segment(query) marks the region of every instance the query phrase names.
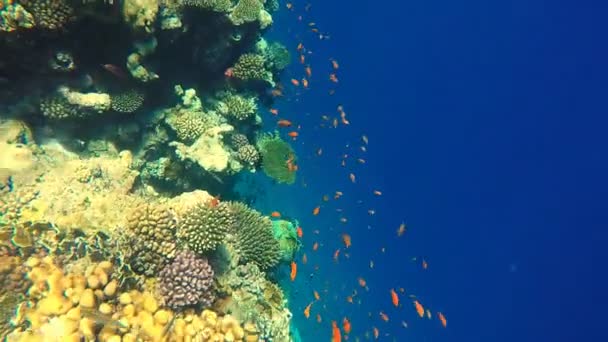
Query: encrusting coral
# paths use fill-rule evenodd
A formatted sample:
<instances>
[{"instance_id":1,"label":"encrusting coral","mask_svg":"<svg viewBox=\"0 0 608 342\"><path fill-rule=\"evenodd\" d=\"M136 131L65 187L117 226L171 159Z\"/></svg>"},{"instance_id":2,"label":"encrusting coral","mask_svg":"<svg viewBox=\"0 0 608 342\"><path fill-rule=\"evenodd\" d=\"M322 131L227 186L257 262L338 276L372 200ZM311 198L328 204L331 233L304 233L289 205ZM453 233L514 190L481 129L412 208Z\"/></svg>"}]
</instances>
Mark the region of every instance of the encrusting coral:
<instances>
[{"instance_id":1,"label":"encrusting coral","mask_svg":"<svg viewBox=\"0 0 608 342\"><path fill-rule=\"evenodd\" d=\"M206 258L200 258L190 251L185 251L179 253L172 262L164 267L159 274L159 280L160 292L164 299L165 304L173 309L181 309L191 306L198 306L207 307L211 306L215 298L212 286L213 282L214 271L208 263Z\"/></svg>"}]
</instances>

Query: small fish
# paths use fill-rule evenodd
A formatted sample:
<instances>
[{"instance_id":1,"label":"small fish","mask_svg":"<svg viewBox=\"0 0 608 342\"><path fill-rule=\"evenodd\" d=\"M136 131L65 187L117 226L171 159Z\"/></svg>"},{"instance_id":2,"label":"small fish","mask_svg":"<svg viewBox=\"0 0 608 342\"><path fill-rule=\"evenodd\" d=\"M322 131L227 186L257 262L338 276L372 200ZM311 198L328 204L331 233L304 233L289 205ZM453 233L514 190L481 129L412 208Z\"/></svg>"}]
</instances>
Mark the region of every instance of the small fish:
<instances>
[{"instance_id":1,"label":"small fish","mask_svg":"<svg viewBox=\"0 0 608 342\"><path fill-rule=\"evenodd\" d=\"M428 264L425 259L422 259L422 264L421 264L423 269L426 270L428 268Z\"/></svg>"},{"instance_id":2,"label":"small fish","mask_svg":"<svg viewBox=\"0 0 608 342\"><path fill-rule=\"evenodd\" d=\"M297 79L293 79L292 77L291 82L292 84L297 87L298 85L299 87L299 81Z\"/></svg>"},{"instance_id":3,"label":"small fish","mask_svg":"<svg viewBox=\"0 0 608 342\"><path fill-rule=\"evenodd\" d=\"M342 216L339 220L342 224L346 224L348 222L347 218L343 217Z\"/></svg>"},{"instance_id":4,"label":"small fish","mask_svg":"<svg viewBox=\"0 0 608 342\"><path fill-rule=\"evenodd\" d=\"M282 119L277 121L277 125L280 127L290 127L292 126L292 122L288 120Z\"/></svg>"},{"instance_id":5,"label":"small fish","mask_svg":"<svg viewBox=\"0 0 608 342\"><path fill-rule=\"evenodd\" d=\"M279 218L281 217L281 213L277 211L273 211L270 216L274 218Z\"/></svg>"},{"instance_id":6,"label":"small fish","mask_svg":"<svg viewBox=\"0 0 608 342\"><path fill-rule=\"evenodd\" d=\"M349 334L351 331L351 324L349 320L345 317L344 316L342 324L343 330L345 334Z\"/></svg>"},{"instance_id":7,"label":"small fish","mask_svg":"<svg viewBox=\"0 0 608 342\"><path fill-rule=\"evenodd\" d=\"M407 322L403 321L402 320L401 324L404 328L408 328L408 326Z\"/></svg>"},{"instance_id":8,"label":"small fish","mask_svg":"<svg viewBox=\"0 0 608 342\"><path fill-rule=\"evenodd\" d=\"M361 140L362 138L362 141L366 144L364 145L368 145L368 137L366 135L362 135Z\"/></svg>"},{"instance_id":9,"label":"small fish","mask_svg":"<svg viewBox=\"0 0 608 342\"><path fill-rule=\"evenodd\" d=\"M218 195L214 197L209 201L209 207L214 208L218 206L220 202L220 195Z\"/></svg>"},{"instance_id":10,"label":"small fish","mask_svg":"<svg viewBox=\"0 0 608 342\"><path fill-rule=\"evenodd\" d=\"M340 249L338 249L334 252L333 257L334 262L338 262L339 255L340 253Z\"/></svg>"},{"instance_id":11,"label":"small fish","mask_svg":"<svg viewBox=\"0 0 608 342\"><path fill-rule=\"evenodd\" d=\"M350 179L352 183L356 183L356 177L354 173L350 173L349 175L349 179Z\"/></svg>"},{"instance_id":12,"label":"small fish","mask_svg":"<svg viewBox=\"0 0 608 342\"><path fill-rule=\"evenodd\" d=\"M391 289L390 291L392 304L396 307L400 306L399 305L399 299L398 295L394 289Z\"/></svg>"},{"instance_id":13,"label":"small fish","mask_svg":"<svg viewBox=\"0 0 608 342\"><path fill-rule=\"evenodd\" d=\"M302 78L301 82L303 87L306 89L308 88L309 84L308 80L306 78Z\"/></svg>"},{"instance_id":14,"label":"small fish","mask_svg":"<svg viewBox=\"0 0 608 342\"><path fill-rule=\"evenodd\" d=\"M338 191L336 191L335 194L334 199L339 199L343 194L342 192Z\"/></svg>"},{"instance_id":15,"label":"small fish","mask_svg":"<svg viewBox=\"0 0 608 342\"><path fill-rule=\"evenodd\" d=\"M308 304L305 308L303 312L305 317L308 319L310 315L310 310L313 303L314 302L312 302Z\"/></svg>"},{"instance_id":16,"label":"small fish","mask_svg":"<svg viewBox=\"0 0 608 342\"><path fill-rule=\"evenodd\" d=\"M380 317L383 321L388 322L389 320L389 318L387 314L386 314L382 311L379 312Z\"/></svg>"},{"instance_id":17,"label":"small fish","mask_svg":"<svg viewBox=\"0 0 608 342\"><path fill-rule=\"evenodd\" d=\"M297 140L296 139L299 135L300 134L296 131L292 131L287 134L287 135L293 139L293 140Z\"/></svg>"},{"instance_id":18,"label":"small fish","mask_svg":"<svg viewBox=\"0 0 608 342\"><path fill-rule=\"evenodd\" d=\"M297 273L297 265L293 260L291 263L291 268L290 277L291 281L294 281L296 277Z\"/></svg>"},{"instance_id":19,"label":"small fish","mask_svg":"<svg viewBox=\"0 0 608 342\"><path fill-rule=\"evenodd\" d=\"M317 251L319 246L318 242L315 242L313 245L313 251Z\"/></svg>"},{"instance_id":20,"label":"small fish","mask_svg":"<svg viewBox=\"0 0 608 342\"><path fill-rule=\"evenodd\" d=\"M338 83L339 81L335 73L331 73L329 76L329 80L334 83Z\"/></svg>"},{"instance_id":21,"label":"small fish","mask_svg":"<svg viewBox=\"0 0 608 342\"><path fill-rule=\"evenodd\" d=\"M369 265L370 269L373 269L374 267L374 261L372 260L370 260Z\"/></svg>"},{"instance_id":22,"label":"small fish","mask_svg":"<svg viewBox=\"0 0 608 342\"><path fill-rule=\"evenodd\" d=\"M447 321L445 317L442 312L437 312L437 316L440 321L442 326L445 328L447 327Z\"/></svg>"},{"instance_id":23,"label":"small fish","mask_svg":"<svg viewBox=\"0 0 608 342\"><path fill-rule=\"evenodd\" d=\"M301 64L305 64L305 57L304 55L300 55L300 62Z\"/></svg>"},{"instance_id":24,"label":"small fish","mask_svg":"<svg viewBox=\"0 0 608 342\"><path fill-rule=\"evenodd\" d=\"M351 245L351 236L348 234L344 233L343 235L342 233L342 239L344 244L346 248L349 248Z\"/></svg>"},{"instance_id":25,"label":"small fish","mask_svg":"<svg viewBox=\"0 0 608 342\"><path fill-rule=\"evenodd\" d=\"M322 199L324 202L328 202L329 201L329 197L328 195L324 195L322 198Z\"/></svg>"},{"instance_id":26,"label":"small fish","mask_svg":"<svg viewBox=\"0 0 608 342\"><path fill-rule=\"evenodd\" d=\"M334 59L330 59L333 69L335 70L339 69L339 63Z\"/></svg>"},{"instance_id":27,"label":"small fish","mask_svg":"<svg viewBox=\"0 0 608 342\"><path fill-rule=\"evenodd\" d=\"M101 67L115 76L122 79L126 79L127 75L122 68L112 64L101 64Z\"/></svg>"},{"instance_id":28,"label":"small fish","mask_svg":"<svg viewBox=\"0 0 608 342\"><path fill-rule=\"evenodd\" d=\"M397 236L400 237L406 232L407 227L405 223L403 222L402 222L397 230Z\"/></svg>"},{"instance_id":29,"label":"small fish","mask_svg":"<svg viewBox=\"0 0 608 342\"><path fill-rule=\"evenodd\" d=\"M366 280L364 278L360 277L359 276L358 281L359 286L360 286L364 288L366 287Z\"/></svg>"},{"instance_id":30,"label":"small fish","mask_svg":"<svg viewBox=\"0 0 608 342\"><path fill-rule=\"evenodd\" d=\"M359 159L358 157L357 162L361 164L365 164L366 162L364 159L360 158Z\"/></svg>"},{"instance_id":31,"label":"small fish","mask_svg":"<svg viewBox=\"0 0 608 342\"><path fill-rule=\"evenodd\" d=\"M317 157L318 156L321 156L323 151L323 150L322 148L318 148L316 152Z\"/></svg>"},{"instance_id":32,"label":"small fish","mask_svg":"<svg viewBox=\"0 0 608 342\"><path fill-rule=\"evenodd\" d=\"M377 196L381 196L382 194L382 192L378 190L375 190L374 189L373 194Z\"/></svg>"},{"instance_id":33,"label":"small fish","mask_svg":"<svg viewBox=\"0 0 608 342\"><path fill-rule=\"evenodd\" d=\"M375 339L378 339L379 335L379 331L377 327L373 327L373 334Z\"/></svg>"},{"instance_id":34,"label":"small fish","mask_svg":"<svg viewBox=\"0 0 608 342\"><path fill-rule=\"evenodd\" d=\"M322 318L320 314L317 314L316 317L317 322L320 323L322 322Z\"/></svg>"},{"instance_id":35,"label":"small fish","mask_svg":"<svg viewBox=\"0 0 608 342\"><path fill-rule=\"evenodd\" d=\"M332 321L332 338L331 342L341 342L341 333L336 322L337 321Z\"/></svg>"},{"instance_id":36,"label":"small fish","mask_svg":"<svg viewBox=\"0 0 608 342\"><path fill-rule=\"evenodd\" d=\"M279 110L277 109L272 108L268 111L272 114L275 115L275 116L279 114Z\"/></svg>"},{"instance_id":37,"label":"small fish","mask_svg":"<svg viewBox=\"0 0 608 342\"><path fill-rule=\"evenodd\" d=\"M311 78L312 74L312 70L310 66L308 66L305 68L305 72L308 78Z\"/></svg>"},{"instance_id":38,"label":"small fish","mask_svg":"<svg viewBox=\"0 0 608 342\"><path fill-rule=\"evenodd\" d=\"M426 309L426 315L429 320L432 319L432 315L430 310L428 309Z\"/></svg>"},{"instance_id":39,"label":"small fish","mask_svg":"<svg viewBox=\"0 0 608 342\"><path fill-rule=\"evenodd\" d=\"M297 51L302 51L304 48L303 44L301 43L299 43L297 47Z\"/></svg>"},{"instance_id":40,"label":"small fish","mask_svg":"<svg viewBox=\"0 0 608 342\"><path fill-rule=\"evenodd\" d=\"M297 236L300 238L302 238L303 234L303 232L302 228L298 226L296 229Z\"/></svg>"},{"instance_id":41,"label":"small fish","mask_svg":"<svg viewBox=\"0 0 608 342\"><path fill-rule=\"evenodd\" d=\"M313 292L315 300L318 300L316 301L320 300L320 296L318 292L316 290Z\"/></svg>"},{"instance_id":42,"label":"small fish","mask_svg":"<svg viewBox=\"0 0 608 342\"><path fill-rule=\"evenodd\" d=\"M318 206L314 208L312 212L313 215L315 216L319 214L320 210L320 206Z\"/></svg>"},{"instance_id":43,"label":"small fish","mask_svg":"<svg viewBox=\"0 0 608 342\"><path fill-rule=\"evenodd\" d=\"M368 209L368 214L371 216L375 215L376 211L372 209L370 209L369 211Z\"/></svg>"},{"instance_id":44,"label":"small fish","mask_svg":"<svg viewBox=\"0 0 608 342\"><path fill-rule=\"evenodd\" d=\"M417 313L421 319L424 315L425 311L423 306L416 300L414 300L413 303L415 307Z\"/></svg>"},{"instance_id":45,"label":"small fish","mask_svg":"<svg viewBox=\"0 0 608 342\"><path fill-rule=\"evenodd\" d=\"M302 264L307 264L307 256L305 252L302 257Z\"/></svg>"}]
</instances>

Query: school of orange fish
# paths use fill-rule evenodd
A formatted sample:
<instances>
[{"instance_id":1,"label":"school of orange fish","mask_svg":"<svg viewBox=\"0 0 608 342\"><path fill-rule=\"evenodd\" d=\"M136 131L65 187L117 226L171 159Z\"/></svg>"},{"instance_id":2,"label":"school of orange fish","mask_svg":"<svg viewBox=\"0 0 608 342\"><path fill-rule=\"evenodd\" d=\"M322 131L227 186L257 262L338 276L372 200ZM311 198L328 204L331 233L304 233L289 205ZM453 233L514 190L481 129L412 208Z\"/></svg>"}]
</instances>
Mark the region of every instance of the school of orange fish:
<instances>
[{"instance_id":1,"label":"school of orange fish","mask_svg":"<svg viewBox=\"0 0 608 342\"><path fill-rule=\"evenodd\" d=\"M387 306L391 305L398 309L411 310L421 319L432 319L436 317L440 327L447 328L447 320L443 312L438 312L433 316L430 310L423 305L418 297L412 294L406 295L405 288L387 288ZM313 84L313 73L311 61L316 56L300 41L295 48L304 74L300 77L293 77L289 81L293 89L286 89L282 84L278 84L270 93L275 97L283 97L287 92L299 95L301 91L307 91ZM305 18L309 16L312 5L309 3L301 5L289 1L285 6L290 15L295 16L298 25L304 26L307 32L314 35L315 39L324 40L330 39L330 35L322 33L315 22L306 22ZM313 290L311 294L312 298L301 312L307 320L311 314L315 315L317 324L321 324L323 320L321 313L331 315L323 301L322 297L317 290ZM343 105L339 103L336 107L336 115L321 115L319 127L336 129L343 126L349 126L350 122ZM343 338L348 340L352 330L351 323L348 317L337 318L331 317L331 342L341 342ZM329 86L328 95L332 96L336 94L339 77L340 63L334 58L329 58L329 67L331 71L325 76ZM350 257L348 252L352 244L351 234L344 232L340 236L343 247L335 250L332 256L334 263L338 263L341 255L346 258ZM277 126L289 130L286 134L295 141L300 135L302 127L285 118L277 118ZM354 300L358 294L356 285L366 291L370 291L365 277L359 276L356 280L352 293L345 298L347 303L361 305L361 299ZM363 329L365 339L371 339L378 340L381 336L381 328L374 326ZM340 166L347 168L349 160L354 160L359 164L366 164L366 158L352 158L348 153L344 153L339 158ZM408 228L405 222L401 222L397 227L395 233L396 239L405 236ZM290 271L290 281L295 281L298 275L298 262L292 260ZM360 138L362 144L358 147L362 154L367 153L369 138L363 134ZM410 260L418 264L423 271L430 267L425 259L415 257ZM294 157L290 156L286 161L289 171L297 171L298 166L294 162ZM347 171L348 180L353 184L357 184L358 179L355 173ZM381 322L389 322L390 318L385 312L381 311L377 313ZM315 253L324 245L316 241L311 246L311 253ZM323 204L312 207L312 215L316 216L320 214ZM316 147L312 155L319 157L323 156L323 147ZM345 194L341 191L335 189L333 199L337 201ZM297 237L302 238L306 233L303 227L297 226ZM304 251L299 262L304 265L308 263L308 256ZM382 191L374 189L371 194L378 197L383 195ZM270 112L273 116L278 117L279 110L271 107ZM410 324L403 319L399 319L403 328L408 328ZM323 195L321 203L330 201L330 195ZM346 224L349 220L343 216L339 216L339 222ZM281 213L274 211L270 215L276 218L281 217ZM369 260L369 267L370 271L374 269L374 260ZM373 209L368 209L367 213L371 216L377 212ZM312 230L313 234L318 235L320 230ZM406 297L408 303L404 305L402 298ZM354 336L355 341L360 341L360 336ZM318 270L320 266L314 265L314 271ZM370 311L368 315L371 319L373 315ZM384 246L380 252L386 252ZM325 289L323 293L327 294L329 290ZM336 210L341 213L341 209Z\"/></svg>"}]
</instances>

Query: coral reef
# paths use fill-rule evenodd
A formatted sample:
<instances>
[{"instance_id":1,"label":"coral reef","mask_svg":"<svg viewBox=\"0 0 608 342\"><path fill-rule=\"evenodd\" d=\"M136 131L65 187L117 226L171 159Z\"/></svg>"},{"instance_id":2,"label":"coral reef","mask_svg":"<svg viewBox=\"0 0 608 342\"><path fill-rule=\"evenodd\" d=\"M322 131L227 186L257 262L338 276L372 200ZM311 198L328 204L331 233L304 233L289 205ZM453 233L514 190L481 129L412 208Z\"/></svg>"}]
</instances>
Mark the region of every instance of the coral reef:
<instances>
[{"instance_id":1,"label":"coral reef","mask_svg":"<svg viewBox=\"0 0 608 342\"><path fill-rule=\"evenodd\" d=\"M29 29L35 26L35 22L34 18L21 4L17 3L5 3L1 9L0 7L0 31L11 32L20 29Z\"/></svg>"},{"instance_id":2,"label":"coral reef","mask_svg":"<svg viewBox=\"0 0 608 342\"><path fill-rule=\"evenodd\" d=\"M208 204L200 204L193 206L187 211L183 215L180 220L178 236L185 241L188 247L195 252L201 254L215 250L225 239L226 234L233 229L235 222L231 208L227 203L223 202L216 205Z\"/></svg>"},{"instance_id":3,"label":"coral reef","mask_svg":"<svg viewBox=\"0 0 608 342\"><path fill-rule=\"evenodd\" d=\"M205 307L209 307L214 300L215 296L212 289L214 273L206 258L198 258L194 253L187 251L178 253L173 262L165 266L161 271L159 275L159 289L166 305L173 309L182 309L186 307L199 305Z\"/></svg>"},{"instance_id":4,"label":"coral reef","mask_svg":"<svg viewBox=\"0 0 608 342\"><path fill-rule=\"evenodd\" d=\"M287 67L290 63L291 56L288 49L282 44L277 42L273 42L267 46L264 52L266 60L270 62L274 68L278 70L282 70Z\"/></svg>"},{"instance_id":5,"label":"coral reef","mask_svg":"<svg viewBox=\"0 0 608 342\"><path fill-rule=\"evenodd\" d=\"M260 12L263 11L263 3L259 0L239 0L237 4L232 11L229 16L232 22L236 25L240 25L258 20L260 17Z\"/></svg>"},{"instance_id":6,"label":"coral reef","mask_svg":"<svg viewBox=\"0 0 608 342\"><path fill-rule=\"evenodd\" d=\"M231 202L230 205L236 219L235 228L235 234L237 238L237 247L242 263L253 262L258 265L261 270L267 270L274 266L278 263L280 255L280 249L278 241L274 239L272 228L272 223L269 218L263 216L257 211L250 208L244 204L237 202Z\"/></svg>"},{"instance_id":7,"label":"coral reef","mask_svg":"<svg viewBox=\"0 0 608 342\"><path fill-rule=\"evenodd\" d=\"M284 220L273 220L273 231L275 239L279 242L281 253L281 260L284 262L289 262L294 260L296 251L300 248L301 244L298 238L295 226L291 222Z\"/></svg>"},{"instance_id":8,"label":"coral reef","mask_svg":"<svg viewBox=\"0 0 608 342\"><path fill-rule=\"evenodd\" d=\"M224 146L222 139L222 134L233 131L233 127L226 124L222 124L206 131L206 134L202 135L190 146L185 145L179 142L172 142L168 145L175 147L176 154L181 161L189 160L197 164L205 170L219 172L225 171L228 167L228 162L230 157L230 153Z\"/></svg>"},{"instance_id":9,"label":"coral reef","mask_svg":"<svg viewBox=\"0 0 608 342\"><path fill-rule=\"evenodd\" d=\"M147 32L152 32L154 23L159 9L159 0L124 0L122 7L122 15L125 21L135 30L143 30Z\"/></svg>"},{"instance_id":10,"label":"coral reef","mask_svg":"<svg viewBox=\"0 0 608 342\"><path fill-rule=\"evenodd\" d=\"M255 167L258 163L260 159L259 153L258 152L256 148L252 145L244 145L240 147L239 147L237 151L237 158L251 167Z\"/></svg>"},{"instance_id":11,"label":"coral reef","mask_svg":"<svg viewBox=\"0 0 608 342\"><path fill-rule=\"evenodd\" d=\"M247 53L240 56L238 60L234 66L232 72L235 78L246 81L253 80L261 80L265 81L272 82L272 74L265 68L266 61L264 57L260 55L251 53Z\"/></svg>"},{"instance_id":12,"label":"coral reef","mask_svg":"<svg viewBox=\"0 0 608 342\"><path fill-rule=\"evenodd\" d=\"M242 121L247 119L251 117L255 113L257 109L257 105L254 98L249 98L239 95L234 95L234 94L226 97L223 101L218 104L217 110L222 114L230 117L238 121Z\"/></svg>"},{"instance_id":13,"label":"coral reef","mask_svg":"<svg viewBox=\"0 0 608 342\"><path fill-rule=\"evenodd\" d=\"M111 99L111 106L112 110L122 113L131 113L136 111L143 105L144 101L144 95L140 92L134 89L132 89L119 93L110 95Z\"/></svg>"},{"instance_id":14,"label":"coral reef","mask_svg":"<svg viewBox=\"0 0 608 342\"><path fill-rule=\"evenodd\" d=\"M291 184L295 182L296 175L296 171L289 168L288 161L295 163L296 159L295 152L288 143L281 139L278 133L273 134L266 134L259 138L257 142L257 146L262 158L262 169L267 175L275 180L279 183Z\"/></svg>"},{"instance_id":15,"label":"coral reef","mask_svg":"<svg viewBox=\"0 0 608 342\"><path fill-rule=\"evenodd\" d=\"M229 12L232 8L232 2L229 0L183 0L183 6L192 6L197 7L202 9L211 10L217 12Z\"/></svg>"},{"instance_id":16,"label":"coral reef","mask_svg":"<svg viewBox=\"0 0 608 342\"><path fill-rule=\"evenodd\" d=\"M236 150L237 150L242 147L250 144L248 138L243 134L238 133L234 133L230 136L230 140L232 147Z\"/></svg>"},{"instance_id":17,"label":"coral reef","mask_svg":"<svg viewBox=\"0 0 608 342\"><path fill-rule=\"evenodd\" d=\"M34 19L36 26L46 29L55 30L63 28L68 22L74 18L74 10L67 0L21 0L20 2L27 11L31 14Z\"/></svg>"}]
</instances>

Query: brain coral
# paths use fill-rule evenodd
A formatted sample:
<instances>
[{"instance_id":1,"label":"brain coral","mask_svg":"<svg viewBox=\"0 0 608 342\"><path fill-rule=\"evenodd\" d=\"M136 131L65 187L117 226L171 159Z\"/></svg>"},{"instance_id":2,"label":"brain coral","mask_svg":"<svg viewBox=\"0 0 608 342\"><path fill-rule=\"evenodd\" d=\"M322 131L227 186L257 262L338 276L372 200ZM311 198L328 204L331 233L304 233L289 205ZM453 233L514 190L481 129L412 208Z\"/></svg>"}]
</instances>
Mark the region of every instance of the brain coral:
<instances>
[{"instance_id":1,"label":"brain coral","mask_svg":"<svg viewBox=\"0 0 608 342\"><path fill-rule=\"evenodd\" d=\"M240 147L237 151L237 158L242 161L252 166L256 165L259 161L259 154L256 148L252 145L245 145Z\"/></svg>"},{"instance_id":2,"label":"brain coral","mask_svg":"<svg viewBox=\"0 0 608 342\"><path fill-rule=\"evenodd\" d=\"M69 5L67 0L22 0L20 2L33 17L37 26L47 29L53 30L62 28L66 23L73 19L73 8Z\"/></svg>"},{"instance_id":3,"label":"brain coral","mask_svg":"<svg viewBox=\"0 0 608 342\"><path fill-rule=\"evenodd\" d=\"M113 95L111 95L111 107L114 111L122 113L130 113L134 112L142 106L144 101L144 97L142 93L134 89L132 89L127 91Z\"/></svg>"},{"instance_id":4,"label":"brain coral","mask_svg":"<svg viewBox=\"0 0 608 342\"><path fill-rule=\"evenodd\" d=\"M156 270L168 260L174 258L176 251L175 233L176 227L176 221L172 212L163 205L146 204L138 207L129 215L125 233L128 240L129 249L126 253L131 256L131 263L138 272L147 274Z\"/></svg>"},{"instance_id":5,"label":"brain coral","mask_svg":"<svg viewBox=\"0 0 608 342\"><path fill-rule=\"evenodd\" d=\"M278 263L280 256L280 247L278 241L274 239L273 232L272 223L269 218L263 216L258 212L239 202L229 202L236 219L235 227L238 249L243 262L255 262L261 270L266 270L274 266Z\"/></svg>"},{"instance_id":6,"label":"brain coral","mask_svg":"<svg viewBox=\"0 0 608 342\"><path fill-rule=\"evenodd\" d=\"M284 183L291 184L295 182L296 172L289 170L287 162L290 159L295 162L296 158L295 153L291 146L286 142L280 138L278 134L268 134L261 137L257 142L258 149L262 157L262 169L268 176L280 183Z\"/></svg>"},{"instance_id":7,"label":"brain coral","mask_svg":"<svg viewBox=\"0 0 608 342\"><path fill-rule=\"evenodd\" d=\"M241 25L245 23L252 22L258 20L260 13L263 9L263 4L258 0L239 0L237 5L234 8L232 12L229 16L234 25Z\"/></svg>"},{"instance_id":8,"label":"brain coral","mask_svg":"<svg viewBox=\"0 0 608 342\"><path fill-rule=\"evenodd\" d=\"M186 143L190 143L196 140L206 131L220 123L212 117L201 111L197 111L184 109L180 110L172 110L171 114L167 117L167 122L174 130L179 140Z\"/></svg>"},{"instance_id":9,"label":"brain coral","mask_svg":"<svg viewBox=\"0 0 608 342\"><path fill-rule=\"evenodd\" d=\"M263 56L256 54L248 53L240 56L233 68L233 74L235 78L243 80L264 80L268 78L268 72L265 68L265 59Z\"/></svg>"},{"instance_id":10,"label":"brain coral","mask_svg":"<svg viewBox=\"0 0 608 342\"><path fill-rule=\"evenodd\" d=\"M185 307L199 305L205 307L209 307L213 302L215 297L212 289L214 273L206 258L199 258L193 253L189 251L183 251L178 254L173 262L162 269L159 275L160 292L164 299L167 306L174 309L181 309Z\"/></svg>"},{"instance_id":11,"label":"brain coral","mask_svg":"<svg viewBox=\"0 0 608 342\"><path fill-rule=\"evenodd\" d=\"M193 251L200 254L215 250L217 246L223 242L229 230L231 230L235 222L233 213L231 212L230 207L225 203L220 203L215 206L204 204L199 204L189 209L180 220L178 235L188 246Z\"/></svg>"}]
</instances>

